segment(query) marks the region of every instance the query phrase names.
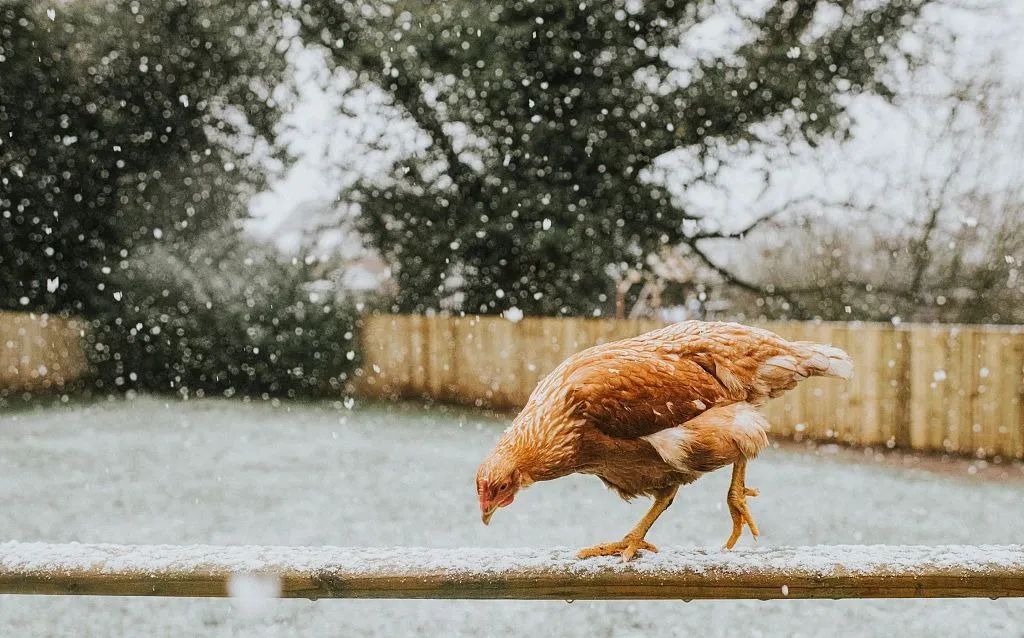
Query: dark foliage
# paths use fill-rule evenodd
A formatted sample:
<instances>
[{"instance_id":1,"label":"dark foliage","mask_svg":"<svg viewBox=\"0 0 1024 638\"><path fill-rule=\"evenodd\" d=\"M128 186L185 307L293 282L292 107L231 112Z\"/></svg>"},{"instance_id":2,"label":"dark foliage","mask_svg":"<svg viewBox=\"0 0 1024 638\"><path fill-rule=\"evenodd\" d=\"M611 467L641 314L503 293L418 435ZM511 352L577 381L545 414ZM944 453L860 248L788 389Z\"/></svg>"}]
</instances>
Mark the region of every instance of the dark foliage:
<instances>
[{"instance_id":1,"label":"dark foliage","mask_svg":"<svg viewBox=\"0 0 1024 638\"><path fill-rule=\"evenodd\" d=\"M305 396L344 391L355 362L357 312L345 301L322 297L309 289L310 271L304 263L284 263L243 243L232 250L192 249L175 254L162 249L148 251L140 262L112 278L110 308L94 321L89 336L89 351L97 371L99 389L169 391L184 395L234 395Z\"/></svg>"},{"instance_id":2,"label":"dark foliage","mask_svg":"<svg viewBox=\"0 0 1024 638\"><path fill-rule=\"evenodd\" d=\"M344 387L352 366L356 314L348 304L316 300L307 289L311 278L306 265L281 263L237 236L235 221L245 214L247 197L264 180L265 168L257 159L268 154L279 107L272 96L286 69L280 35L282 12L251 0L162 0L151 2L79 2L50 5L19 0L0 3L0 308L73 314L89 321L89 352L98 375L92 382L100 392L136 389L193 394L306 395Z\"/></svg>"},{"instance_id":3,"label":"dark foliage","mask_svg":"<svg viewBox=\"0 0 1024 638\"><path fill-rule=\"evenodd\" d=\"M398 309L416 312L461 296L461 309L473 312L499 312L513 305L533 314L586 313L609 305L612 283L606 269L615 264L644 268L645 256L668 244L689 244L696 260L708 260L699 243L720 235L701 231L702 212L683 209L648 173L655 159L678 148L703 153L718 143L756 139L759 125L783 115L794 135L813 140L840 128L843 92L889 92L876 76L898 35L924 2L916 0L885 0L875 3L777 0L762 15L747 18L752 38L726 57L702 60L681 74L669 59L680 38L706 20L714 3L708 1L580 2L576 0L548 0L483 3L472 2L390 3L319 0L305 3L301 13L306 41L324 47L333 63L359 71L364 82L379 84L432 141L427 152L397 165L390 180L363 184L352 196L360 204L362 229L393 264L399 286ZM816 13L828 9L840 12L827 28L811 27Z\"/></svg>"},{"instance_id":4,"label":"dark foliage","mask_svg":"<svg viewBox=\"0 0 1024 638\"><path fill-rule=\"evenodd\" d=\"M69 312L94 317L104 273L148 244L200 236L244 210L243 188L258 183L264 172L242 159L252 146L271 133L277 112L269 91L285 68L272 15L255 2L232 0L43 3L10 0L0 3L0 308Z\"/></svg>"}]
</instances>

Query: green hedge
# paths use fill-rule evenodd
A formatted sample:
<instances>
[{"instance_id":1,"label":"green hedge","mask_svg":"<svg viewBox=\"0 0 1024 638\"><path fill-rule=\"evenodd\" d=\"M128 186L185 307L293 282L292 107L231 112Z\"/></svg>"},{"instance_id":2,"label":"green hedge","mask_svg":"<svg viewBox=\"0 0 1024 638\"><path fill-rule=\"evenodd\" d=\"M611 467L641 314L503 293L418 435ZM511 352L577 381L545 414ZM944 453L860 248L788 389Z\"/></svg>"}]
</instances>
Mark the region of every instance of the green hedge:
<instances>
[{"instance_id":1,"label":"green hedge","mask_svg":"<svg viewBox=\"0 0 1024 638\"><path fill-rule=\"evenodd\" d=\"M123 270L105 290L110 301L104 311L92 320L88 338L89 355L98 374L94 384L98 392L136 390L178 393L183 396L236 395L313 396L331 393L337 396L344 388L356 363L356 332L358 315L351 303L310 292L310 269L304 264L281 263L268 254L221 260L215 265L205 265L206 259L194 252L185 257L156 252Z\"/></svg>"}]
</instances>

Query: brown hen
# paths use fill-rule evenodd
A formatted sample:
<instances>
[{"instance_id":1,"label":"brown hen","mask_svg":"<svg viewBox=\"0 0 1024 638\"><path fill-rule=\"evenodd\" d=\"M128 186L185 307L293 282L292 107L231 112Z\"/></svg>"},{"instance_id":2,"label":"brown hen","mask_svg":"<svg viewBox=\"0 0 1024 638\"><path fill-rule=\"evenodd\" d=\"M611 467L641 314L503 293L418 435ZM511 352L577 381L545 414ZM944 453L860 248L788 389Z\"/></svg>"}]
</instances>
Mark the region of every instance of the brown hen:
<instances>
[{"instance_id":1,"label":"brown hen","mask_svg":"<svg viewBox=\"0 0 1024 638\"><path fill-rule=\"evenodd\" d=\"M518 491L538 481L545 481L575 473L594 474L626 500L642 495L655 499L651 509L622 540L581 550L580 558L616 554L629 561L640 549L656 551L644 538L656 519L670 505L679 487L726 465L734 466L727 501L734 527L724 547L732 549L746 524L755 538L759 533L745 499L758 493L744 483L745 464L767 445L768 423L756 407L812 376L852 377L853 366L848 354L835 347L808 342L790 342L766 330L729 323L686 321L631 338L590 348L568 358L538 384L525 406L478 469L477 488L483 523L487 524L496 509L510 504Z\"/></svg>"}]
</instances>

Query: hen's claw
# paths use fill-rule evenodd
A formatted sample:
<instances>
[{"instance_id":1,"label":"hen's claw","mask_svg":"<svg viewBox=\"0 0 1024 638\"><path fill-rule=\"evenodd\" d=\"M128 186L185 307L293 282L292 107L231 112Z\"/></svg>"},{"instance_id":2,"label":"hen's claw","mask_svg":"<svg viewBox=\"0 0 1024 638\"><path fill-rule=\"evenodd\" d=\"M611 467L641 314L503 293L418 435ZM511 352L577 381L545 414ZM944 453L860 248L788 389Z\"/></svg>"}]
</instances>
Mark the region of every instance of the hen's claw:
<instances>
[{"instance_id":1,"label":"hen's claw","mask_svg":"<svg viewBox=\"0 0 1024 638\"><path fill-rule=\"evenodd\" d=\"M656 553L658 550L656 546L642 539L632 539L627 537L620 541L596 545L582 550L577 554L577 558L583 559L601 556L607 556L620 555L625 563L634 558L638 550L644 550Z\"/></svg>"},{"instance_id":2,"label":"hen's claw","mask_svg":"<svg viewBox=\"0 0 1024 638\"><path fill-rule=\"evenodd\" d=\"M742 496L731 489L727 500L733 524L733 530L723 549L730 550L734 547L742 532L743 524L747 525L755 541L759 538L759 530L746 503L746 496L755 497L760 494L757 489L744 487Z\"/></svg>"}]
</instances>

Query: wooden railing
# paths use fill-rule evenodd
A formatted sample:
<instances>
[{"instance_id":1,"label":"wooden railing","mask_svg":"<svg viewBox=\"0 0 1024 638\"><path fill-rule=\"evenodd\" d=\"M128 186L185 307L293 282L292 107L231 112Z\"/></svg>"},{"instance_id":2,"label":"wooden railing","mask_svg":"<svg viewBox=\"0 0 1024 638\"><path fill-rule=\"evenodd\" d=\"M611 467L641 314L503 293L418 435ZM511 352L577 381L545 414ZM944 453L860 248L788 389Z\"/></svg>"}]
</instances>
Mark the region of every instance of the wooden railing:
<instances>
[{"instance_id":1,"label":"wooden railing","mask_svg":"<svg viewBox=\"0 0 1024 638\"><path fill-rule=\"evenodd\" d=\"M576 560L570 550L485 549L224 547L212 546L139 546L24 543L4 543L0 545L0 593L15 594L210 597L277 598L427 598L450 599L787 599L1024 597L1024 546L828 546L731 551L675 548L641 556L624 565L618 558Z\"/></svg>"},{"instance_id":2,"label":"wooden railing","mask_svg":"<svg viewBox=\"0 0 1024 638\"><path fill-rule=\"evenodd\" d=\"M1024 458L1024 331L1023 327L780 322L761 325L785 337L830 343L848 350L856 364L854 380L812 379L767 405L774 435L856 444L951 452L970 455ZM358 384L364 394L379 397L426 397L443 401L503 408L521 407L537 381L570 354L592 345L638 334L665 324L650 321L529 318L516 322L494 317L464 317L382 315L365 317L362 333L363 376Z\"/></svg>"},{"instance_id":3,"label":"wooden railing","mask_svg":"<svg viewBox=\"0 0 1024 638\"><path fill-rule=\"evenodd\" d=\"M84 335L84 325L78 320L55 317L40 314L0 311L0 393L28 391L42 391L59 389L85 375L89 368L82 339Z\"/></svg>"}]
</instances>

